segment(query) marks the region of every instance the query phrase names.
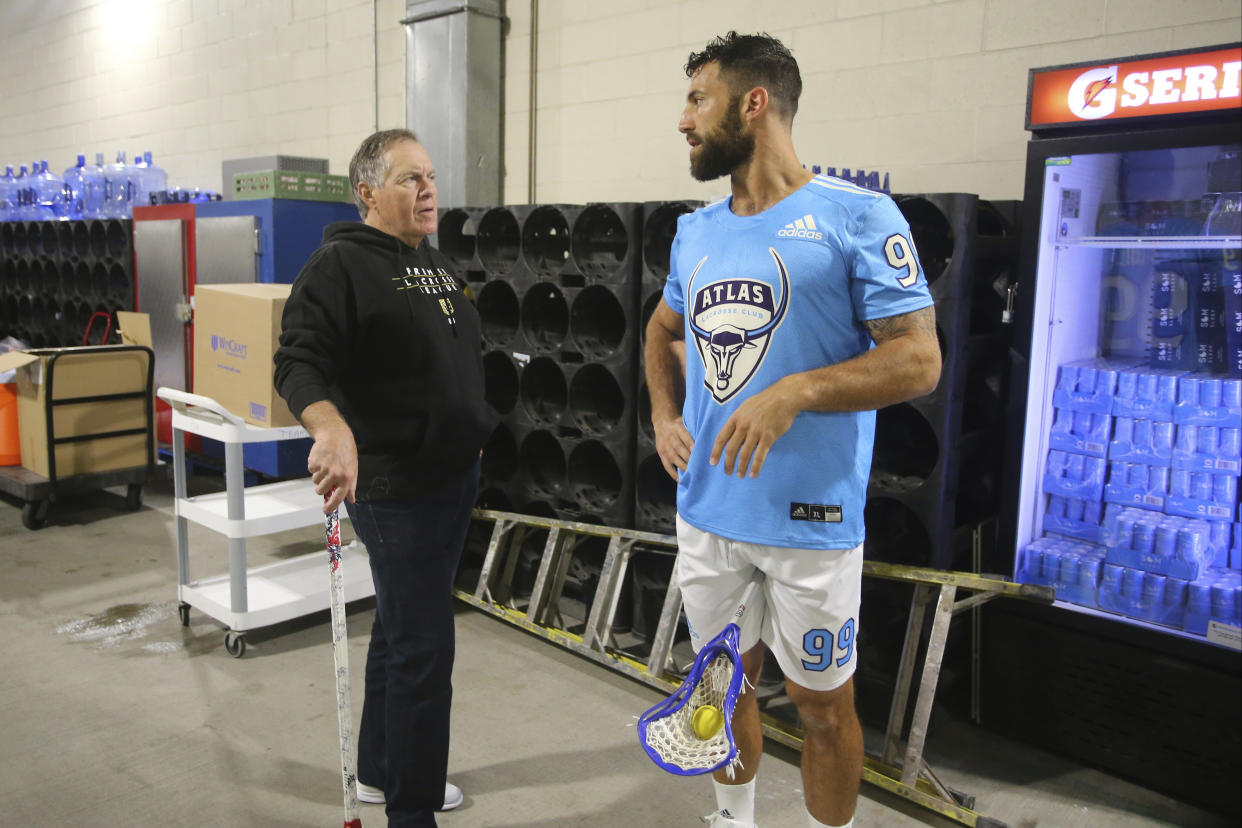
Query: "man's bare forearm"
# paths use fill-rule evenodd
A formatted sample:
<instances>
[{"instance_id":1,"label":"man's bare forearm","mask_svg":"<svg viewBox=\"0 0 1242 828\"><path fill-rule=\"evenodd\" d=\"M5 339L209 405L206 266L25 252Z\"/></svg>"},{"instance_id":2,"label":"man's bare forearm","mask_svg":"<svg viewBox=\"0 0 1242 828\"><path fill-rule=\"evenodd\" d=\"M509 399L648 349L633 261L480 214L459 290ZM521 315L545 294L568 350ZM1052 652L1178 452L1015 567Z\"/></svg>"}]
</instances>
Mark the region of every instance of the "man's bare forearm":
<instances>
[{"instance_id":1,"label":"man's bare forearm","mask_svg":"<svg viewBox=\"0 0 1242 828\"><path fill-rule=\"evenodd\" d=\"M877 343L876 347L850 360L786 377L777 383L782 393L788 393L799 411L856 411L873 410L928 394L935 389L939 379L941 363L933 308L927 308L920 311L868 322L867 327Z\"/></svg>"},{"instance_id":2,"label":"man's bare forearm","mask_svg":"<svg viewBox=\"0 0 1242 828\"><path fill-rule=\"evenodd\" d=\"M312 437L317 438L326 432L344 428L348 429L348 425L334 404L327 400L320 400L309 405L301 412L300 421L303 426Z\"/></svg>"},{"instance_id":3,"label":"man's bare forearm","mask_svg":"<svg viewBox=\"0 0 1242 828\"><path fill-rule=\"evenodd\" d=\"M667 329L653 322L648 328L644 352L646 379L651 404L653 421L675 419L681 416L681 401L684 394L684 363L673 346L680 341L672 335Z\"/></svg>"}]
</instances>

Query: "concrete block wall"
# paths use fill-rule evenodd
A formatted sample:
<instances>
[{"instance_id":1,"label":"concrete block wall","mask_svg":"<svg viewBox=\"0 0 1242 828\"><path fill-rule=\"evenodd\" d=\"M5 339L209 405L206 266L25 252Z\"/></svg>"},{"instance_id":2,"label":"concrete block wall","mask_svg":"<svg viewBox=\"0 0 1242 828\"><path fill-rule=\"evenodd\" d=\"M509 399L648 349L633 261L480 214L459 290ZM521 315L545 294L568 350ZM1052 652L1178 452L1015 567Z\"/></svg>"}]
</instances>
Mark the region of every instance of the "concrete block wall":
<instances>
[{"instance_id":1,"label":"concrete block wall","mask_svg":"<svg viewBox=\"0 0 1242 828\"><path fill-rule=\"evenodd\" d=\"M376 67L374 63L371 0L47 0L37 3L0 3L0 165L46 158L58 173L74 162L78 153L104 152L108 163L123 149L131 159L136 151L151 150L173 185L221 190L221 160L276 153L329 158L331 172L345 174L353 149L375 126ZM405 118L403 0L377 0L378 120L382 127L403 126Z\"/></svg>"},{"instance_id":2,"label":"concrete block wall","mask_svg":"<svg viewBox=\"0 0 1242 828\"><path fill-rule=\"evenodd\" d=\"M762 4L742 0L539 0L536 202L710 198L725 194L726 182L699 184L689 179L685 143L675 131L687 83L681 70L688 54L722 31L769 31L790 45L803 68L804 94L795 126L795 144L805 163L888 170L902 191L969 191L990 199L1021 196L1027 70L1031 67L1235 41L1242 27L1238 4L1227 0L799 0ZM274 153L328 157L333 172L344 173L356 143L373 129L405 125L405 0L305 0L46 0L0 3L0 165L46 158L60 172L80 153L152 151L175 185L219 189L221 160ZM509 0L505 59L505 201L528 201L530 8L529 0Z\"/></svg>"},{"instance_id":3,"label":"concrete block wall","mask_svg":"<svg viewBox=\"0 0 1242 828\"><path fill-rule=\"evenodd\" d=\"M1242 16L1236 3L1225 0L1044 0L821 0L758 4L744 0L616 0L606 3L542 0L539 5L536 196L538 202L694 198L710 200L727 193L727 181L698 184L689 177L686 145L676 129L687 85L683 70L687 55L726 30L770 32L791 47L803 73L804 90L794 128L795 145L804 163L891 171L895 188L905 192L965 191L996 199L1021 197L1027 132L1023 128L1028 68L1237 41L1242 35ZM530 3L510 2L512 28L507 45L506 199L527 200Z\"/></svg>"}]
</instances>

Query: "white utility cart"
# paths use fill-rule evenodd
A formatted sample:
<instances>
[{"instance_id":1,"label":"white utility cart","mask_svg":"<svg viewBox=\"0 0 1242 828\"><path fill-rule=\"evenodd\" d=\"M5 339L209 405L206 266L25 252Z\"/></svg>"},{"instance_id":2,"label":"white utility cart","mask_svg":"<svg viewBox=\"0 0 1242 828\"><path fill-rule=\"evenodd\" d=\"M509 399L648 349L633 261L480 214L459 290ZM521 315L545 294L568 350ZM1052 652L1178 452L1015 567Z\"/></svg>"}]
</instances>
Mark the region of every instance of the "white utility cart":
<instances>
[{"instance_id":1,"label":"white utility cart","mask_svg":"<svg viewBox=\"0 0 1242 828\"><path fill-rule=\"evenodd\" d=\"M248 487L244 485L243 444L307 437L303 427L265 428L248 424L211 398L162 387L156 394L172 406L172 449L174 473L179 613L182 624L188 626L191 606L226 625L225 646L230 656L241 657L245 651L245 632L330 608L328 554L324 545L299 557L252 568L247 567L246 539L323 523L322 500L315 492L310 477ZM184 438L186 431L224 443L226 491L188 498ZM188 520L228 537L229 573L205 578L190 578ZM342 548L345 601L357 600L375 594L367 554L357 541Z\"/></svg>"}]
</instances>

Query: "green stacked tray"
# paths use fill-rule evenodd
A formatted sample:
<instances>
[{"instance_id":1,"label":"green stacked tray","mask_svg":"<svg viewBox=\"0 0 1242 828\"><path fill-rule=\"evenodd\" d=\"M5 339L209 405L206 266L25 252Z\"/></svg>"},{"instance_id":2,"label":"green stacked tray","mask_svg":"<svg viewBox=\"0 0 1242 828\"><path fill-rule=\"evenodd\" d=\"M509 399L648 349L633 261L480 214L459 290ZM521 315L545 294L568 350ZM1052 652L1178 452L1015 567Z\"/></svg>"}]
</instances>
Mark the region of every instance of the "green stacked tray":
<instances>
[{"instance_id":1,"label":"green stacked tray","mask_svg":"<svg viewBox=\"0 0 1242 828\"><path fill-rule=\"evenodd\" d=\"M288 170L240 172L233 177L234 199L241 200L279 198L350 203L352 199L347 176Z\"/></svg>"}]
</instances>

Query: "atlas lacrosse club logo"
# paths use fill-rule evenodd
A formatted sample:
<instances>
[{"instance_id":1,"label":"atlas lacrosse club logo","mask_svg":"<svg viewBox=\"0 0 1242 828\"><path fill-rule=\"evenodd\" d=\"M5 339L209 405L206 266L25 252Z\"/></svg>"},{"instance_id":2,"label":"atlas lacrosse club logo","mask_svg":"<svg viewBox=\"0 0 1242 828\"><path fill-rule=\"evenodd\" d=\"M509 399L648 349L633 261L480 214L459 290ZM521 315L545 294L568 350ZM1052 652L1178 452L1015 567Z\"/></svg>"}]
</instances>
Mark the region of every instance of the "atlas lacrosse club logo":
<instances>
[{"instance_id":1,"label":"atlas lacrosse club logo","mask_svg":"<svg viewBox=\"0 0 1242 828\"><path fill-rule=\"evenodd\" d=\"M788 307L790 282L786 265L775 249L769 248L778 277L780 296L774 297L771 283L757 278L737 277L723 279L696 287L696 279L710 256L704 256L692 272L687 291L691 304L687 319L705 370L704 384L711 392L717 403L724 403L738 393L747 383L762 363L772 337L784 318Z\"/></svg>"},{"instance_id":2,"label":"atlas lacrosse club logo","mask_svg":"<svg viewBox=\"0 0 1242 828\"><path fill-rule=\"evenodd\" d=\"M1028 128L1112 119L1238 108L1242 103L1242 46L1133 59L1101 65L1032 70L1028 111Z\"/></svg>"}]
</instances>

